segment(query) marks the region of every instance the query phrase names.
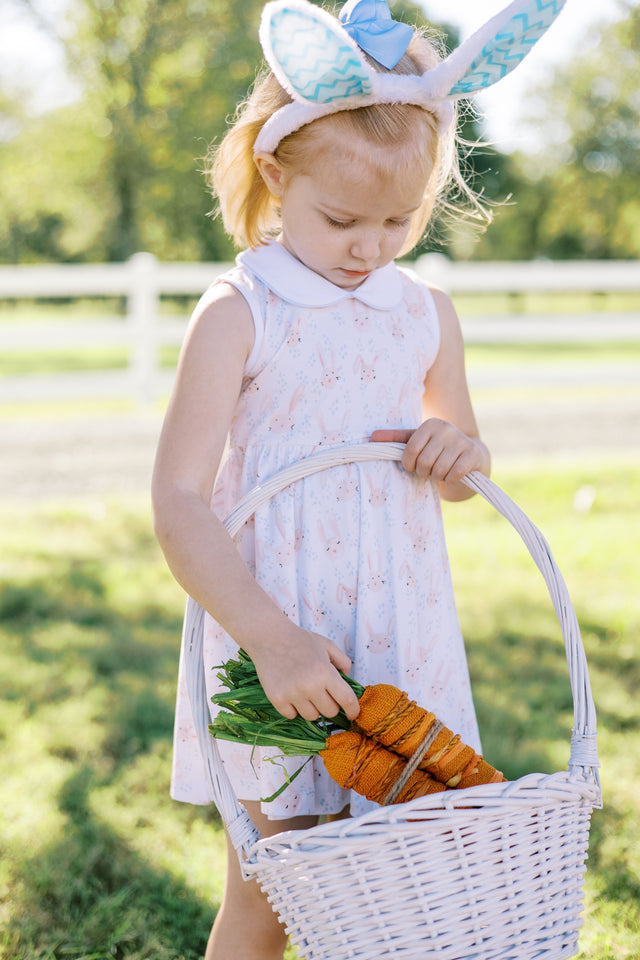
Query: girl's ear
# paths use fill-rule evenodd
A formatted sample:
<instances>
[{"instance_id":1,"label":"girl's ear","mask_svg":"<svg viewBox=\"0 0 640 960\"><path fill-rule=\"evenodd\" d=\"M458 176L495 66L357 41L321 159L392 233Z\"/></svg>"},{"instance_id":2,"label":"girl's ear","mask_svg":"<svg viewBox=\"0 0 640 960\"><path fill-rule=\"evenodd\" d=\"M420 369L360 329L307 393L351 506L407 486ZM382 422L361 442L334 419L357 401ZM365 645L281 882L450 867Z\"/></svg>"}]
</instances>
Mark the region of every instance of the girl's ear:
<instances>
[{"instance_id":1,"label":"girl's ear","mask_svg":"<svg viewBox=\"0 0 640 960\"><path fill-rule=\"evenodd\" d=\"M259 172L269 191L274 197L281 198L284 188L284 171L280 163L273 154L264 152L256 152L254 155L254 160Z\"/></svg>"}]
</instances>

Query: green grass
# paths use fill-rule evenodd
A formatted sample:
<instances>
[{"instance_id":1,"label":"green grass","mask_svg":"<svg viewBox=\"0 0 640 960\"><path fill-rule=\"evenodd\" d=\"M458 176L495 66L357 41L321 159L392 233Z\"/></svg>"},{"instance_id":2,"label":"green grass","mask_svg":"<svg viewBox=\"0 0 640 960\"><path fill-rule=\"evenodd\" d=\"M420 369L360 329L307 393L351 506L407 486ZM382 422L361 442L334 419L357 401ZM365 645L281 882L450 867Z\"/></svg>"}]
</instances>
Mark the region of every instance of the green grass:
<instances>
[{"instance_id":1,"label":"green grass","mask_svg":"<svg viewBox=\"0 0 640 960\"><path fill-rule=\"evenodd\" d=\"M492 315L519 312L538 314L543 313L561 314L565 313L594 312L613 313L636 312L640 311L640 293L636 291L626 291L595 293L564 292L532 292L524 294L494 293L455 293L455 302L460 314ZM47 298L0 298L0 322L41 322L90 317L103 317L109 314L125 315L126 311L126 302L124 297L89 297ZM160 297L160 312L167 316L187 316L198 300L197 296L167 296Z\"/></svg>"},{"instance_id":2,"label":"green grass","mask_svg":"<svg viewBox=\"0 0 640 960\"><path fill-rule=\"evenodd\" d=\"M488 365L505 366L527 364L553 364L558 366L577 362L581 363L606 364L622 361L627 362L640 360L640 341L622 342L615 343L585 342L569 343L556 343L468 344L465 348L466 361L469 368Z\"/></svg>"},{"instance_id":3,"label":"green grass","mask_svg":"<svg viewBox=\"0 0 640 960\"><path fill-rule=\"evenodd\" d=\"M586 920L581 938L582 960L632 960L640 956L640 850L637 839L640 828L640 713L636 696L640 686L640 598L637 587L640 571L635 530L640 504L640 468L622 464L592 467L556 466L551 470L503 471L496 479L544 533L565 579L580 623L597 710L604 810L594 812L587 877ZM511 778L533 769L550 772L567 766L573 705L560 633L544 583L518 536L492 508L476 499L445 506L449 545L463 630L468 643L473 684L486 754ZM580 506L595 494L592 506L586 513Z\"/></svg>"},{"instance_id":4,"label":"green grass","mask_svg":"<svg viewBox=\"0 0 640 960\"><path fill-rule=\"evenodd\" d=\"M20 322L21 324L50 322L54 323L72 320L99 319L126 316L126 297L106 296L33 298L0 298L0 324ZM162 316L188 316L198 300L198 296L161 296L159 302L159 311Z\"/></svg>"},{"instance_id":5,"label":"green grass","mask_svg":"<svg viewBox=\"0 0 640 960\"><path fill-rule=\"evenodd\" d=\"M468 370L489 366L533 365L542 364L591 363L595 366L609 363L640 361L640 341L613 343L567 343L469 344L465 350ZM87 371L126 369L129 361L127 348L75 348L64 346L56 349L5 351L0 357L0 376L59 374ZM175 369L180 347L165 345L159 348L159 362L162 369L170 370Z\"/></svg>"},{"instance_id":6,"label":"green grass","mask_svg":"<svg viewBox=\"0 0 640 960\"><path fill-rule=\"evenodd\" d=\"M545 314L566 314L606 312L638 312L640 308L640 293L636 291L626 291L597 293L563 292L551 292L507 293L455 293L454 299L458 312L462 315L496 315L516 313Z\"/></svg>"},{"instance_id":7,"label":"green grass","mask_svg":"<svg viewBox=\"0 0 640 960\"><path fill-rule=\"evenodd\" d=\"M183 597L167 571L151 533L146 502L134 501L0 506L0 738L3 760L0 781L0 957L5 960L193 960L201 956L222 888L224 857L221 827L214 811L174 803L168 796L173 705ZM640 566L633 531L637 518L640 468L609 464L593 471L586 467L508 468L496 478L546 534L567 582L582 626L598 710L605 807L593 819L581 960L630 960L640 955L640 811L640 714L637 707L640 606L637 587ZM567 765L572 700L559 630L539 574L514 532L492 509L476 498L445 509L452 562L487 756L513 778L529 770L551 771ZM574 505L576 492L588 485L596 490L590 511L580 513Z\"/></svg>"},{"instance_id":8,"label":"green grass","mask_svg":"<svg viewBox=\"0 0 640 960\"><path fill-rule=\"evenodd\" d=\"M82 348L63 347L54 349L28 351L24 350L5 351L0 357L0 377L32 375L48 375L97 371L124 370L129 366L129 352L125 347L119 348ZM158 350L159 364L162 369L172 370L176 367L180 347L162 346Z\"/></svg>"}]
</instances>

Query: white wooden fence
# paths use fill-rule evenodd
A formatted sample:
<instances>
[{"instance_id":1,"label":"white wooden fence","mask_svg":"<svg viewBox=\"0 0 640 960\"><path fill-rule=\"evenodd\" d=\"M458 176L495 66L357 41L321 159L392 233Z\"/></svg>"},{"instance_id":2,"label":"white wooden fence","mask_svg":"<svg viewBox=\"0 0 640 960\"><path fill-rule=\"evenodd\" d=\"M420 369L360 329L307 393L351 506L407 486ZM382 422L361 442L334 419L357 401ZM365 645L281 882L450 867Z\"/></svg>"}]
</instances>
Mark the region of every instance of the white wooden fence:
<instances>
[{"instance_id":1,"label":"white wooden fence","mask_svg":"<svg viewBox=\"0 0 640 960\"><path fill-rule=\"evenodd\" d=\"M149 253L138 253L125 263L93 265L25 265L0 267L0 299L125 297L127 305L126 316L68 322L0 322L0 351L34 351L107 346L126 347L129 359L127 370L43 376L34 374L0 379L0 402L17 402L34 399L86 399L110 396L130 396L145 404L167 389L171 376L160 370L158 355L161 345L178 344L183 338L187 317L171 320L161 317L159 306L161 296L186 295L195 298L230 264L218 263L160 263ZM456 263L438 255L427 255L411 265L419 274L452 294L510 294L516 306L508 314L461 316L466 342L630 341L640 339L640 316L638 312L615 313L598 311L535 315L518 311L517 298L526 293L556 292L600 294L625 291L640 291L640 263L627 261L555 262Z\"/></svg>"}]
</instances>

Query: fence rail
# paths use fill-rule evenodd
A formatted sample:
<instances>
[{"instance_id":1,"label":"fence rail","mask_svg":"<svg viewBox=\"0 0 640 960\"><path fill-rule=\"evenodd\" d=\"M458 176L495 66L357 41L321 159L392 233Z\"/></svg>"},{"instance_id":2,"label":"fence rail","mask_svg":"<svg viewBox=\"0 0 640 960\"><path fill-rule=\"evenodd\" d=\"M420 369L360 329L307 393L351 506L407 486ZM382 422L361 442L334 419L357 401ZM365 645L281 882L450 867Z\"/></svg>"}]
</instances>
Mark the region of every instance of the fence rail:
<instances>
[{"instance_id":1,"label":"fence rail","mask_svg":"<svg viewBox=\"0 0 640 960\"><path fill-rule=\"evenodd\" d=\"M129 395L146 404L168 387L171 377L160 369L159 352L161 346L178 344L183 337L187 319L160 318L160 298L178 295L196 297L230 265L225 263L160 263L149 253L138 253L125 263L90 265L25 265L0 267L0 300L123 297L126 301L126 315L78 322L18 323L7 321L0 324L0 351L54 350L90 347L122 347L128 352L127 370L42 376L34 374L0 379L0 402L40 399L118 396ZM628 261L492 263L459 263L431 253L410 265L418 274L451 294L507 294L512 300L511 310L500 316L461 314L463 332L467 343L595 341L632 341L640 339L640 314L636 311L612 314L596 308L573 313L532 315L521 311L521 299L528 293L598 294L640 292L640 264Z\"/></svg>"}]
</instances>

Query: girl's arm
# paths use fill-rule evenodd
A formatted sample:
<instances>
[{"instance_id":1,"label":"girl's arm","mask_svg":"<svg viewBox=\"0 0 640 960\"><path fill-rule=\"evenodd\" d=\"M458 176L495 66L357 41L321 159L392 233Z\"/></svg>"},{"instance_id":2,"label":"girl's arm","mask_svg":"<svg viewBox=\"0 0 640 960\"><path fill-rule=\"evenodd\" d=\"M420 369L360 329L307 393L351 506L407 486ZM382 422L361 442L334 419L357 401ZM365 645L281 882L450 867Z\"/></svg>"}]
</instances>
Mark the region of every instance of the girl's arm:
<instances>
[{"instance_id":1,"label":"girl's arm","mask_svg":"<svg viewBox=\"0 0 640 960\"><path fill-rule=\"evenodd\" d=\"M213 486L221 460L230 424L241 389L245 364L253 345L254 331L250 310L244 298L232 287L221 284L216 298L193 319L182 350L173 391L159 441L152 483L154 529L175 579L251 655L268 696L284 716L316 719L319 713L332 717L341 705L350 717L358 714L359 703L337 670L349 671L350 659L330 640L300 628L290 621L253 578L220 520L209 510Z\"/></svg>"},{"instance_id":2,"label":"girl's arm","mask_svg":"<svg viewBox=\"0 0 640 960\"><path fill-rule=\"evenodd\" d=\"M467 386L464 359L464 345L459 321L450 298L440 290L432 289L439 319L441 336L438 354L425 379L425 392L423 400L423 423L415 430L377 430L371 435L374 441L394 441L407 443L401 464L410 472L415 471L421 478L438 480L443 498L449 500L463 500L473 495L471 490L458 481L467 473L477 469L488 476L490 472L490 453L480 437Z\"/></svg>"}]
</instances>

